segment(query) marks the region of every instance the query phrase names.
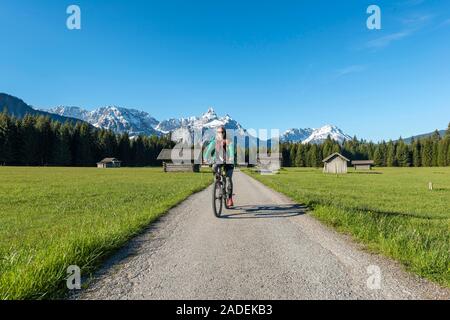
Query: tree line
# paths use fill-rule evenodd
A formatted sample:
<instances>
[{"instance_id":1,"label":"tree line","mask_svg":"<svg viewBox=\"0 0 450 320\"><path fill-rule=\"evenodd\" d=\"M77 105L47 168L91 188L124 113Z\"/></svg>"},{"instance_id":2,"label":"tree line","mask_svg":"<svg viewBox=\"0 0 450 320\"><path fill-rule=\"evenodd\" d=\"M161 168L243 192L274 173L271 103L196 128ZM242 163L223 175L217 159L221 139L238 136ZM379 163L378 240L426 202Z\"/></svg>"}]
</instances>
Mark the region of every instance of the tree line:
<instances>
[{"instance_id":1,"label":"tree line","mask_svg":"<svg viewBox=\"0 0 450 320\"><path fill-rule=\"evenodd\" d=\"M167 136L162 137L152 136L141 136L131 139L127 133L117 134L110 130L98 129L85 122L67 122L63 123L51 120L49 117L32 115L26 115L21 119L9 116L6 112L1 112L0 117L0 165L61 166L94 166L99 161L107 157L115 157L122 161L125 166L150 166L160 164L156 157L163 148L169 148L174 145Z\"/></svg>"},{"instance_id":2,"label":"tree line","mask_svg":"<svg viewBox=\"0 0 450 320\"><path fill-rule=\"evenodd\" d=\"M117 134L110 130L95 128L85 122L69 122L61 123L44 116L34 115L26 115L22 118L11 117L4 111L0 116L0 165L61 166L93 166L102 159L108 157L115 157L122 161L124 166L152 166L161 164L157 157L163 148L172 148L174 144L168 135L163 137L151 136L141 136L131 139L127 133ZM281 143L280 149L283 157L283 166L302 167L321 167L323 158L337 151L352 160L374 160L376 166L401 167L411 167L450 166L450 125L442 138L437 130L429 137L414 140L409 143L401 140L376 143L359 140L355 137L340 144L328 137L322 144Z\"/></svg>"},{"instance_id":3,"label":"tree line","mask_svg":"<svg viewBox=\"0 0 450 320\"><path fill-rule=\"evenodd\" d=\"M443 137L436 131L430 136L419 139L413 139L411 143L407 143L401 138L396 141L392 141L376 143L359 140L355 137L351 140L345 141L342 145L328 137L322 144L282 143L280 149L282 153L283 161L283 166L302 167L319 167L323 165L322 160L332 153L337 152L352 160L374 160L376 166L391 167L421 167L444 166L450 166L450 123Z\"/></svg>"}]
</instances>

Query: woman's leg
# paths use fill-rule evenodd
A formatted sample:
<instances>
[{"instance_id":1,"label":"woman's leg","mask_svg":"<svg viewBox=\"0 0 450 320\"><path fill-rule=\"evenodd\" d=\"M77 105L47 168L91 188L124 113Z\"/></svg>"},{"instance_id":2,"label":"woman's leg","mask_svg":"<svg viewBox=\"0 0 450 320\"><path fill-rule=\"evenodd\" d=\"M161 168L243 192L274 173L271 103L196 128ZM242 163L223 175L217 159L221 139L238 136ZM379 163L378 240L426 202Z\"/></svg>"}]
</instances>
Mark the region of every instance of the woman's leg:
<instances>
[{"instance_id":1,"label":"woman's leg","mask_svg":"<svg viewBox=\"0 0 450 320\"><path fill-rule=\"evenodd\" d=\"M219 172L220 174L219 169L220 171L220 166L216 164L213 164L212 167L213 175L216 176Z\"/></svg>"},{"instance_id":2,"label":"woman's leg","mask_svg":"<svg viewBox=\"0 0 450 320\"><path fill-rule=\"evenodd\" d=\"M234 168L235 167L231 165L227 165L226 168L226 177L227 189L228 197L231 198L232 198L233 192L233 183L232 179Z\"/></svg>"}]
</instances>

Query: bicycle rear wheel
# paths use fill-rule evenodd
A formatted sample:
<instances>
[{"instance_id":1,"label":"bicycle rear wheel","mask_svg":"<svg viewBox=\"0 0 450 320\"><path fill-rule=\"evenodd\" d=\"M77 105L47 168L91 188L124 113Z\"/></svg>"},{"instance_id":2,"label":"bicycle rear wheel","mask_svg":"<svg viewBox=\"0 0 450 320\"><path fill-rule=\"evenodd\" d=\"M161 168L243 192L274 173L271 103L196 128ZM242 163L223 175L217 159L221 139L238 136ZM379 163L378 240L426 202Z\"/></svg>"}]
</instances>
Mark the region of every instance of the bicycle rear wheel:
<instances>
[{"instance_id":1,"label":"bicycle rear wheel","mask_svg":"<svg viewBox=\"0 0 450 320\"><path fill-rule=\"evenodd\" d=\"M216 217L220 217L222 212L223 200L222 184L220 181L216 181L214 185L212 196L212 203L213 211Z\"/></svg>"},{"instance_id":2,"label":"bicycle rear wheel","mask_svg":"<svg viewBox=\"0 0 450 320\"><path fill-rule=\"evenodd\" d=\"M223 201L226 210L230 209L230 208L227 203L228 199L228 194L227 189L226 178L223 179L222 189Z\"/></svg>"}]
</instances>

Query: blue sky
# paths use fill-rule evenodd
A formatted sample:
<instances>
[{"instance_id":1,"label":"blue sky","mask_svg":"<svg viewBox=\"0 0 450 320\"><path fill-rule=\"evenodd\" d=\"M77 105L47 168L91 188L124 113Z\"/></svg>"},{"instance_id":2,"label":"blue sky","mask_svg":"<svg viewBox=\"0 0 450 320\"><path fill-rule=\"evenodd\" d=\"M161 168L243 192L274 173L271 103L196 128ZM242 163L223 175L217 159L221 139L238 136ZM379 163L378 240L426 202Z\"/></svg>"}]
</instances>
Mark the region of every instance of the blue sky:
<instances>
[{"instance_id":1,"label":"blue sky","mask_svg":"<svg viewBox=\"0 0 450 320\"><path fill-rule=\"evenodd\" d=\"M424 0L363 1L359 0L333 1L196 1L38 0L3 0L0 5L0 91L16 95L34 106L43 108L58 105L75 105L91 109L106 105L117 105L145 110L158 119L202 114L212 105L221 116L227 113L248 128L266 128L317 127L330 123L341 127L346 133L373 140L396 138L446 128L450 118L450 1ZM71 31L66 28L66 8L71 4L79 4L82 14L82 29ZM371 4L380 5L382 12L382 30L368 30L366 26L366 9Z\"/></svg>"}]
</instances>

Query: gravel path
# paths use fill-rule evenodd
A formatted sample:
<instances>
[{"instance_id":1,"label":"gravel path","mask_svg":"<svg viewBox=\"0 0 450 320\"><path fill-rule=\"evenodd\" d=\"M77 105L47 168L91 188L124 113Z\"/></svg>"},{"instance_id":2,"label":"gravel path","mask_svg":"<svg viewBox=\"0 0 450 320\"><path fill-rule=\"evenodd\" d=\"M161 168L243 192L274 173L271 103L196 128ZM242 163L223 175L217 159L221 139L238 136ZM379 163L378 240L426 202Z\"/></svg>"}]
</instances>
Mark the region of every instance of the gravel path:
<instances>
[{"instance_id":1,"label":"gravel path","mask_svg":"<svg viewBox=\"0 0 450 320\"><path fill-rule=\"evenodd\" d=\"M108 261L85 290L72 297L80 299L450 299L449 291L408 273L398 263L365 251L347 237L331 230L309 216L305 209L246 175L235 171L235 209L226 211L221 219L214 218L211 208L211 187L192 196L170 211ZM367 287L370 267L382 271L379 289Z\"/></svg>"}]
</instances>

